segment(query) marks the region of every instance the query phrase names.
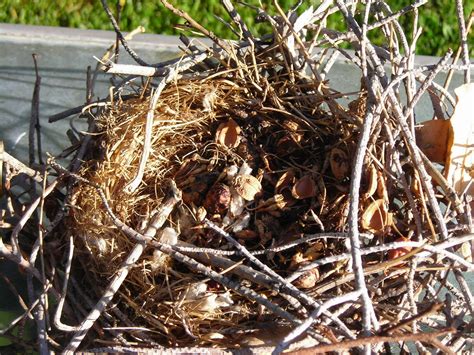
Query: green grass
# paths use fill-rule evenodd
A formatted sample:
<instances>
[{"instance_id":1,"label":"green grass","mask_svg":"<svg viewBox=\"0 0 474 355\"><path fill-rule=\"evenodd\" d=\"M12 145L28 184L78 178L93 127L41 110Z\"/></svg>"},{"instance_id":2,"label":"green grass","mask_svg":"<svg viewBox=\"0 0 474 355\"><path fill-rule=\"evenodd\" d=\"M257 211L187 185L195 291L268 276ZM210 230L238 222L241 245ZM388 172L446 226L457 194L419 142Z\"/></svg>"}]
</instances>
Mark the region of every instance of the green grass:
<instances>
[{"instance_id":1,"label":"green grass","mask_svg":"<svg viewBox=\"0 0 474 355\"><path fill-rule=\"evenodd\" d=\"M57 26L93 29L112 29L99 1L85 0L60 0L56 1L40 0L2 0L0 4L0 22L23 24ZM450 48L457 49L458 37L458 28L454 0L431 0L420 9L419 23L423 28L423 33L417 44L417 54L434 55L441 56ZM122 15L121 28L128 31L140 25L144 26L148 32L175 35L179 33L173 26L177 24L182 24L183 20L172 14L162 6L159 0L126 0ZM221 37L233 38L231 31L214 17L214 14L228 20L229 18L218 0L196 0L192 1L172 1L187 12L198 22ZM251 29L257 33L261 34L269 30L263 25L255 23L255 11L244 6L238 5L239 12ZM413 24L413 14L401 17L400 21L410 40ZM329 27L337 29L344 29L345 25L340 14L329 17ZM388 1L395 12L412 2L409 0L392 0ZM466 19L474 7L474 1L464 1ZM280 0L282 8L287 9L297 1ZM371 34L372 39L379 43L383 40L381 32ZM469 37L470 53L472 57L474 53L474 35ZM305 2L303 9L310 4L317 6L320 2L313 0ZM268 13L275 14L274 9L268 4ZM109 6L115 7L116 1L109 1ZM252 4L258 4L256 0L247 0ZM264 1L266 5L271 1Z\"/></svg>"}]
</instances>

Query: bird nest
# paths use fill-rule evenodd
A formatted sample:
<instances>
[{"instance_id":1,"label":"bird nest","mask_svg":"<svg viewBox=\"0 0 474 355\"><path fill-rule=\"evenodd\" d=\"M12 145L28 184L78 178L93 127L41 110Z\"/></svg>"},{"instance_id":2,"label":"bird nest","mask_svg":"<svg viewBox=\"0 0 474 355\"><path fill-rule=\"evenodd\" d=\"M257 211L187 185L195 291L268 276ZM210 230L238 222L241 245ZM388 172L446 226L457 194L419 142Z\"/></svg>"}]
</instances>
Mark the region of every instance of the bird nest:
<instances>
[{"instance_id":1,"label":"bird nest","mask_svg":"<svg viewBox=\"0 0 474 355\"><path fill-rule=\"evenodd\" d=\"M214 41L213 48L183 38L186 47L181 58L149 67L131 50L117 27L118 37L141 67L105 62L102 69L114 75L116 82L107 100L85 106L81 114L89 120L89 130L73 148L79 148L67 169L50 159L49 165L59 173L56 183L64 186L66 193L46 200L66 212L53 214L51 232L55 237L54 248L45 248L46 258L57 258L63 247L69 251L65 272L52 276L55 285L70 285L59 296L56 340L72 352L86 337L85 347L196 347L240 348L266 346L278 352L289 346L316 346L313 351L333 351L371 344L380 352L384 343L414 342L421 348L461 349L466 338L452 327L469 327L464 302L470 290L462 285L463 271L474 266L456 252L469 239L470 214L468 205L432 161L416 146L413 121L415 104L426 90L430 90L436 112L452 111L441 106L443 96L454 106L450 93L432 81L435 73L447 65L446 58L434 66L418 70L392 44L389 50L372 45L345 6L310 9L299 15L292 11L271 16L259 9L259 15L272 26L272 34L256 39L229 4L224 2L242 36L241 42L223 41L204 29L187 14L162 1L167 8L183 17L189 25ZM361 73L361 90L351 93L336 92L326 77L338 52L348 56ZM340 9L348 21L350 32L340 33L326 29L319 20ZM395 15L378 7L379 12L388 16L370 26L388 31L387 38L405 37L386 25L412 8ZM335 44L346 39L355 46L357 56L341 49ZM457 291L445 277L451 270L456 276L461 290ZM437 292L445 288L455 298L441 303ZM69 322L80 320L78 327L61 324L61 311ZM404 105L399 93L405 80L408 100ZM390 80L381 66L384 61L396 75ZM425 140L432 141L422 132L416 136Z\"/></svg>"}]
</instances>

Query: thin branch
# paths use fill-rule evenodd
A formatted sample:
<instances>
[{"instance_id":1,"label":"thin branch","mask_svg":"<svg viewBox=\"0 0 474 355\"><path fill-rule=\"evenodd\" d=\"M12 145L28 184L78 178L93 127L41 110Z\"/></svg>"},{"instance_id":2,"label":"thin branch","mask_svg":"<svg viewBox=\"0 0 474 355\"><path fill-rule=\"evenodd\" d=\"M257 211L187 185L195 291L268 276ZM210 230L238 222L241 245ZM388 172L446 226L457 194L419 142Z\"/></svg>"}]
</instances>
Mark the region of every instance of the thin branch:
<instances>
[{"instance_id":1,"label":"thin branch","mask_svg":"<svg viewBox=\"0 0 474 355\"><path fill-rule=\"evenodd\" d=\"M174 66L170 67L168 73L161 81L152 96L146 118L145 133L142 156L141 154L138 169L134 178L124 189L130 193L136 190L142 181L146 165L150 152L151 147L152 129L154 118L154 113L158 103L161 94L167 84L178 77L179 73L185 71L206 59L208 55L205 52L194 57L185 58L182 63L178 63Z\"/></svg>"},{"instance_id":2,"label":"thin branch","mask_svg":"<svg viewBox=\"0 0 474 355\"><path fill-rule=\"evenodd\" d=\"M289 354L296 355L306 355L319 354L333 352L337 352L368 344L388 343L392 343L412 341L420 341L431 345L435 347L440 347L438 342L434 345L436 338L444 335L456 333L456 330L452 328L446 328L439 331L428 333L422 333L387 336L378 336L364 337L353 340L343 341L335 344L325 345L321 345L297 351L289 352ZM445 353L454 355L454 351L443 345L440 349Z\"/></svg>"},{"instance_id":3,"label":"thin branch","mask_svg":"<svg viewBox=\"0 0 474 355\"><path fill-rule=\"evenodd\" d=\"M116 276L112 279L99 300L89 314L81 323L78 330L75 333L69 343L64 350L65 354L73 353L78 347L89 330L105 309L115 295L122 284L125 280L130 270L138 260L142 254L146 246L146 240L138 241L120 267L116 272ZM157 217L154 221L152 228L156 231L157 229L161 228L177 203L181 200L181 194L177 192L176 187L172 184L170 187L169 197L163 202L156 215ZM148 229L145 235L151 234Z\"/></svg>"},{"instance_id":4,"label":"thin branch","mask_svg":"<svg viewBox=\"0 0 474 355\"><path fill-rule=\"evenodd\" d=\"M474 264L470 263L459 256L455 254L445 250L446 249L469 241L474 240L474 234L469 234L462 237L456 238L452 238L436 245L429 245L424 242L409 241L388 243L383 245L365 248L360 250L360 255L368 255L374 253L403 248L416 248L425 249L428 251L417 254L418 259L419 258L429 257L432 253L438 253L459 262L464 266L474 271ZM344 260L351 258L352 254L350 253L343 253L336 255L316 260L300 268L295 272L285 279L292 281L299 277L303 273L316 267Z\"/></svg>"},{"instance_id":5,"label":"thin branch","mask_svg":"<svg viewBox=\"0 0 474 355\"><path fill-rule=\"evenodd\" d=\"M459 34L461 43L462 53L462 57L464 65L468 67L464 70L464 84L470 83L470 67L469 50L468 46L466 25L464 17L463 0L456 0L456 12L458 23Z\"/></svg>"},{"instance_id":6,"label":"thin branch","mask_svg":"<svg viewBox=\"0 0 474 355\"><path fill-rule=\"evenodd\" d=\"M282 352L293 342L309 328L320 316L324 311L336 305L347 302L352 301L356 301L360 296L360 291L355 291L350 293L331 299L323 303L319 308L315 309L307 319L302 323L290 332L278 345L272 353L272 355L280 354Z\"/></svg>"},{"instance_id":7,"label":"thin branch","mask_svg":"<svg viewBox=\"0 0 474 355\"><path fill-rule=\"evenodd\" d=\"M119 26L107 4L107 0L101 0L102 5L105 11L108 16L111 23L115 31L118 38L122 44L124 48L137 63L144 66L149 66L149 64L140 58L136 52L134 51L129 47L127 42L120 30Z\"/></svg>"}]
</instances>

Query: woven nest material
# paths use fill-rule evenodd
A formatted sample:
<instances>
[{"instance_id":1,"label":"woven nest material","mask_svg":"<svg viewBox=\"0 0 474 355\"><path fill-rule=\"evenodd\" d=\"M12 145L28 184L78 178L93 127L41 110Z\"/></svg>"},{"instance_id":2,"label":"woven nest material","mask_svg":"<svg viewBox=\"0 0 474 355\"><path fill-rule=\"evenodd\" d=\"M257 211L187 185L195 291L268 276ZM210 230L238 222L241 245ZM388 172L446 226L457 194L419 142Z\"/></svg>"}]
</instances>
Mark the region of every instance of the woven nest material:
<instances>
[{"instance_id":1,"label":"woven nest material","mask_svg":"<svg viewBox=\"0 0 474 355\"><path fill-rule=\"evenodd\" d=\"M341 351L373 344L373 351L389 350L389 345L413 342L421 349L438 348L447 352L464 348L471 324L466 305L470 294L461 272L474 266L459 246L472 239L470 209L431 160L415 144L413 110L418 99L429 88L435 114L451 115L456 100L432 80L449 58L430 68L428 77L392 46L386 48L374 46L359 30L346 6L311 8L299 15L292 11L271 16L261 9L259 15L272 26L272 33L259 39L252 35L227 1L223 3L242 34L241 42L220 40L189 17L163 0L163 4L213 41L213 48L182 38L186 46L180 58L149 67L122 41L141 66L125 66L107 61L102 69L114 75L115 84L107 100L85 106L81 114L89 120L89 130L67 153L77 150L67 169L50 159L49 163L59 176L44 194L49 194L57 184L63 188L45 200L53 241L45 244L46 274L53 280L54 290L69 286L53 294L59 301L55 320L57 349L98 348L174 348L207 347L231 349L264 347L278 354L292 344L293 348L314 346L311 351ZM361 72L360 91L349 93L336 91L327 77L338 51L352 60L353 67ZM340 34L324 28L324 17L340 9L345 16L351 31ZM67 249L69 253L64 271L55 274L53 265ZM388 29L383 21L373 28L383 28L388 41L405 34ZM42 281L39 271L20 256L20 265ZM338 48L336 44L345 39L357 49L354 55ZM451 270L456 274L459 290L445 277ZM440 302L439 290L450 293L451 301ZM382 68L382 60L394 75L391 81ZM377 7L377 17L391 11ZM443 96L452 107L443 111ZM61 318L70 324L81 323L78 327L62 325ZM423 83L418 90L415 81Z\"/></svg>"},{"instance_id":2,"label":"woven nest material","mask_svg":"<svg viewBox=\"0 0 474 355\"><path fill-rule=\"evenodd\" d=\"M89 181L78 184L72 192L69 231L81 241L81 262L88 266L88 282L96 288L115 273L136 243L113 224L94 186L101 187L115 216L142 233L166 197L168 182L171 178L182 193L182 201L171 213L164 229L153 237L158 241L179 240L180 245L229 251L229 244L225 237L203 223L203 217L229 233L249 251L268 251L298 240L300 244L289 250L260 256L259 260L286 277L306 263L344 249L344 237L329 239L311 235L325 231L342 232L346 221L350 167L361 117L340 107L341 117L321 107L326 99L316 93L323 83L311 82L307 76L295 75L295 83L290 82L284 69L271 75L264 72L282 64L263 56L256 63L261 69L254 76L265 76L263 89L254 88L246 74L217 69L211 78L181 79L170 84L162 93L154 113L150 153L139 188L130 193L126 187L137 173L143 149L147 117L151 96L115 102L96 119L98 136L79 175ZM131 312L133 321L156 331L156 340L167 345L187 346L191 344L233 346L242 345L243 333L258 330L246 324L272 323L273 315L239 294L221 286L152 248L147 248L120 289L118 297L125 313ZM323 279L320 274L332 274L330 267L313 268L294 282L307 290ZM282 302L281 296L260 286L254 289L277 304ZM197 258L207 264L218 263L202 255ZM238 277L231 268L225 274L231 279ZM238 256L226 259L232 264L239 261Z\"/></svg>"}]
</instances>

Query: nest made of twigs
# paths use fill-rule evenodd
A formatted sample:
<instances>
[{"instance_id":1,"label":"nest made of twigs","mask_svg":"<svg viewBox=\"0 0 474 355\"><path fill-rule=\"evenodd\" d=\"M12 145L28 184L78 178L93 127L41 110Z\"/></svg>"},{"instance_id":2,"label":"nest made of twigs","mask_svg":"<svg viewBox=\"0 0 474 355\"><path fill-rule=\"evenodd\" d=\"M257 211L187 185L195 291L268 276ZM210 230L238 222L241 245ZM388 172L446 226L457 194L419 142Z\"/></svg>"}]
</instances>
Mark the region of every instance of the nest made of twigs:
<instances>
[{"instance_id":1,"label":"nest made of twigs","mask_svg":"<svg viewBox=\"0 0 474 355\"><path fill-rule=\"evenodd\" d=\"M301 86L284 82L284 73L267 79L269 93L255 91L242 76L226 72L215 72L212 79L181 79L164 90L154 113L150 156L147 162L140 187L131 194L126 188L137 172L144 143L147 114L152 96L115 102L97 118L97 134L94 145L80 175L91 183L81 183L72 191L69 230L80 239L83 261L88 267L88 283L101 286L118 269L134 243L113 224L93 184L101 186L113 212L135 230L142 231L164 198L167 179L173 179L183 194L183 202L171 215L167 225L180 241L201 248L229 248L221 235L208 229L202 222L203 213L212 221L234 233L236 238L250 250L276 247L322 230L343 231L351 157L360 117L348 110L340 118L317 107L325 101L313 93L317 89L306 78L300 78ZM150 247L131 271L120 292L120 296L132 318L142 326L155 330L160 343L176 346L216 343L225 346L235 346L242 342L243 323L271 321L268 313L231 290L227 291L217 284L201 281L205 278L168 258L159 257ZM285 274L317 256L329 255L341 243L310 241L295 250L261 258ZM295 282L310 289L319 278L317 268ZM248 171L242 175L259 186L236 184L239 171L246 166ZM292 104L299 109L300 117L288 112L283 108L288 96ZM196 299L188 295L196 288L204 288ZM271 97L283 103L274 107ZM236 199L240 200L241 207L234 207ZM193 334L200 340L193 339L186 332Z\"/></svg>"},{"instance_id":2,"label":"nest made of twigs","mask_svg":"<svg viewBox=\"0 0 474 355\"><path fill-rule=\"evenodd\" d=\"M472 224L469 208L432 162L419 151L414 137L414 103L429 89L435 113L443 116L443 97L454 107L452 95L432 81L448 56L425 76L411 66L413 61L393 48L393 37L406 35L384 26L402 13L377 21L390 43L389 49L375 46L358 29L343 3L319 12L311 8L298 17L294 11L271 16L261 9L259 13L272 28L272 34L256 39L226 1L222 2L243 36L239 42L221 40L164 0L163 4L213 41L215 47L199 46L182 36L186 48L180 58L149 67L121 39L126 49L141 66L135 68L106 61L103 70L116 75L109 99L84 106L81 115L89 119L89 129L63 156L77 150L67 170L51 159L49 163L60 175L44 193L46 213L51 223L43 257L51 262L41 270L53 280L54 291L64 282L56 314L57 342L73 352L85 338L84 348L107 347L210 347L231 348L270 346L278 353L299 338L302 346L316 345L313 351L336 351L374 344L414 341L419 348L461 349L467 342L465 335L450 328L472 329L472 320L465 318L470 293L463 280L462 268L474 269L471 262L456 254L472 237L466 233ZM338 50L361 72L360 91L340 94L326 78ZM324 16L339 9L344 13L351 31L344 34L324 29ZM13 253L0 249L39 280L44 280L33 265L29 264L12 241ZM52 271L64 249L69 251L64 273ZM344 39L356 48L356 56L336 47ZM437 297L441 288L455 298L442 304ZM395 75L391 82L380 66L383 59ZM461 291L452 286L446 276L454 270ZM306 41L309 31L326 36L318 42ZM76 328L60 324L61 316L71 322L83 319ZM314 43L324 46L313 55ZM422 144L431 149L432 137ZM149 78L140 83L136 74ZM56 185L63 188L48 196ZM424 83L417 90L415 80ZM437 161L445 161L445 151ZM390 10L382 6L377 13ZM382 344L372 350L382 351Z\"/></svg>"}]
</instances>

